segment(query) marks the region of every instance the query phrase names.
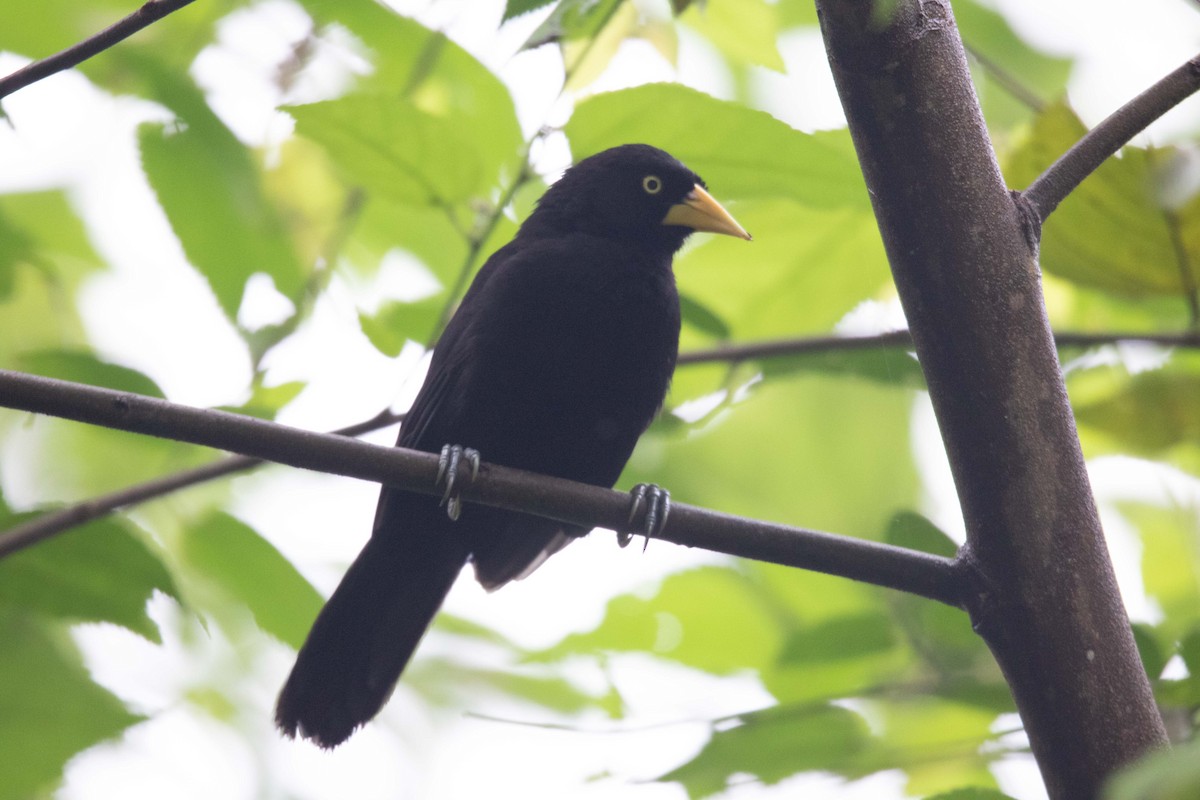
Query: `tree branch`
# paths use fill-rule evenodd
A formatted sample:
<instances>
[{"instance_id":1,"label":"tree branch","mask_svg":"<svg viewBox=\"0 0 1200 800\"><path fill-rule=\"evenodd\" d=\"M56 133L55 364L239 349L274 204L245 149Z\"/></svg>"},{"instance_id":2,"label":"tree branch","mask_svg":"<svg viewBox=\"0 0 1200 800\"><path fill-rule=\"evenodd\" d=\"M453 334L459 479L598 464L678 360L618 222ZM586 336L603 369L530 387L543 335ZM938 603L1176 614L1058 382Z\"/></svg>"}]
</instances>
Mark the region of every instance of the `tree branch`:
<instances>
[{"instance_id":1,"label":"tree branch","mask_svg":"<svg viewBox=\"0 0 1200 800\"><path fill-rule=\"evenodd\" d=\"M0 406L223 449L291 466L353 477L431 495L436 494L437 454L369 444L343 436L309 432L258 419L210 409L196 409L153 398L8 371L0 369ZM966 602L968 570L950 559L870 541L737 517L683 504L673 504L669 519L657 538L678 544L837 575L911 593L958 607ZM587 527L629 528L630 496L616 491L485 463L476 481L463 489L462 499Z\"/></svg>"},{"instance_id":2,"label":"tree branch","mask_svg":"<svg viewBox=\"0 0 1200 800\"><path fill-rule=\"evenodd\" d=\"M261 459L244 456L231 456L210 464L168 475L39 515L0 534L0 558L96 519L198 484L246 471L266 462ZM719 362L736 362L834 351L894 347L913 347L909 331L895 331L876 335L852 336L801 337L700 349L680 354L678 361L679 366ZM1059 347L1086 347L1127 342L1142 342L1170 346L1200 348L1200 331L1178 333L1060 332L1055 335ZM404 415L385 410L371 419L331 432L338 435L356 436L402 421Z\"/></svg>"},{"instance_id":3,"label":"tree branch","mask_svg":"<svg viewBox=\"0 0 1200 800\"><path fill-rule=\"evenodd\" d=\"M31 63L0 79L0 100L18 90L59 72L73 67L113 46L167 15L193 2L193 0L148 0L140 8L111 26L77 44L58 53Z\"/></svg>"},{"instance_id":4,"label":"tree branch","mask_svg":"<svg viewBox=\"0 0 1200 800\"><path fill-rule=\"evenodd\" d=\"M676 363L681 366L717 362L731 362L835 351L847 351L894 347L912 347L911 334L906 329L879 334L863 336L836 336L802 337L737 344L724 344L709 348L680 353Z\"/></svg>"},{"instance_id":5,"label":"tree branch","mask_svg":"<svg viewBox=\"0 0 1200 800\"><path fill-rule=\"evenodd\" d=\"M520 165L516 174L483 220L467 238L468 250L461 267L448 293L446 302L443 307L429 339L430 343L436 343L449 321L473 274L473 267L488 239L516 194L532 176L529 159L534 142L541 136L540 132L526 142L522 151Z\"/></svg>"},{"instance_id":6,"label":"tree branch","mask_svg":"<svg viewBox=\"0 0 1200 800\"><path fill-rule=\"evenodd\" d=\"M1116 584L1051 333L1025 220L1005 187L975 94L949 0L816 0L830 64L948 456L968 535L958 559L975 571L978 591L968 606L974 628L991 648L1013 694L1051 798L1096 798L1107 774L1168 743ZM1099 127L1030 190L1042 213L1135 131L1197 87L1200 69L1191 63Z\"/></svg>"},{"instance_id":7,"label":"tree branch","mask_svg":"<svg viewBox=\"0 0 1200 800\"><path fill-rule=\"evenodd\" d=\"M446 302L429 339L430 347L437 341L450 319L474 272L473 267L481 251L505 210L517 193L534 175L530 162L532 151L537 141L546 135L547 129L543 127L526 141L522 150L519 170L483 221L467 239L469 247L462 266L448 293ZM563 83L556 96L555 102L561 100L573 76L591 52L599 36L590 36L584 48L572 62L563 64L564 74ZM597 31L602 30L612 18L620 4L614 3L607 9L605 17Z\"/></svg>"},{"instance_id":8,"label":"tree branch","mask_svg":"<svg viewBox=\"0 0 1200 800\"><path fill-rule=\"evenodd\" d=\"M0 534L0 559L73 528L131 506L152 500L201 483L246 471L265 463L263 459L236 454L193 469L185 470L39 515ZM385 410L371 419L334 431L331 435L357 436L401 422L405 415Z\"/></svg>"},{"instance_id":9,"label":"tree branch","mask_svg":"<svg viewBox=\"0 0 1200 800\"><path fill-rule=\"evenodd\" d=\"M737 344L728 344L681 353L676 361L680 366L716 362L732 362L836 351L848 351L881 348L913 348L912 335L907 329L872 335L851 336L802 337ZM1102 331L1096 332L1074 331L1054 332L1055 343L1059 348L1082 347L1135 342L1187 348L1200 348L1200 331L1186 331L1175 333Z\"/></svg>"},{"instance_id":10,"label":"tree branch","mask_svg":"<svg viewBox=\"0 0 1200 800\"><path fill-rule=\"evenodd\" d=\"M1039 222L1043 222L1074 189L1106 160L1150 124L1200 89L1200 56L1195 56L1119 109L1091 130L1020 194L1030 204Z\"/></svg>"}]
</instances>

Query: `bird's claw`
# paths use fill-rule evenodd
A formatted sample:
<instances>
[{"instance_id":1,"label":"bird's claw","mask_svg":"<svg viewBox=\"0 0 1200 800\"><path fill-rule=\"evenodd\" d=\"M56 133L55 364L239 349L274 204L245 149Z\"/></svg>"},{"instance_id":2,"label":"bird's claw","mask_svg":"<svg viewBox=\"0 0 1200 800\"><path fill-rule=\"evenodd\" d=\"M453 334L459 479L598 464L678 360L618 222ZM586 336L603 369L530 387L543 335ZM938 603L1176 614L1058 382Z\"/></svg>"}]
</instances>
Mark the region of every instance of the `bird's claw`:
<instances>
[{"instance_id":1,"label":"bird's claw","mask_svg":"<svg viewBox=\"0 0 1200 800\"><path fill-rule=\"evenodd\" d=\"M469 483L474 481L478 476L481 458L477 450L459 445L446 444L442 449L439 458L438 471L435 481L435 487L443 488L440 504L445 506L448 517L456 521L461 514L462 504L459 494L461 490L459 469L464 459L470 467Z\"/></svg>"},{"instance_id":2,"label":"bird's claw","mask_svg":"<svg viewBox=\"0 0 1200 800\"><path fill-rule=\"evenodd\" d=\"M638 533L645 537L647 547L650 539L657 536L664 529L670 509L670 495L668 491L656 485L643 483L635 486L631 491L631 504L626 529L617 532L619 546L626 547ZM643 503L646 508L640 524L635 530L635 522L642 511Z\"/></svg>"}]
</instances>

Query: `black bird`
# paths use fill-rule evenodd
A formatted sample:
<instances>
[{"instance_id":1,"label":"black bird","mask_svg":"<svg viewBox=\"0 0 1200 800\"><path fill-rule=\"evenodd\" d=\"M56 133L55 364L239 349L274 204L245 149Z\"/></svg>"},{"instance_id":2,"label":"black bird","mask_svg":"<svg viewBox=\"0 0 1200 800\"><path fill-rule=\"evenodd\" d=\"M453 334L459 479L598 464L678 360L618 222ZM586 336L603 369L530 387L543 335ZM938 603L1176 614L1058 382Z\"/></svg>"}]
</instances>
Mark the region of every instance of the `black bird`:
<instances>
[{"instance_id":1,"label":"black bird","mask_svg":"<svg viewBox=\"0 0 1200 800\"><path fill-rule=\"evenodd\" d=\"M547 190L512 242L497 250L482 267L435 348L428 375L402 427L397 446L450 455L456 466L463 449L442 447L452 442L472 448L490 462L611 488L640 437L662 405L676 361L681 318L671 259L693 230L751 238L705 190L703 180L666 152L646 145L624 145L580 161ZM476 505L458 517L458 498L450 495L447 515L436 498L384 487L381 492L371 536L315 622L277 702L276 724L289 736L301 735L326 748L337 746L380 710L464 564L470 561L481 584L490 591L527 574L585 530L530 516Z\"/></svg>"}]
</instances>

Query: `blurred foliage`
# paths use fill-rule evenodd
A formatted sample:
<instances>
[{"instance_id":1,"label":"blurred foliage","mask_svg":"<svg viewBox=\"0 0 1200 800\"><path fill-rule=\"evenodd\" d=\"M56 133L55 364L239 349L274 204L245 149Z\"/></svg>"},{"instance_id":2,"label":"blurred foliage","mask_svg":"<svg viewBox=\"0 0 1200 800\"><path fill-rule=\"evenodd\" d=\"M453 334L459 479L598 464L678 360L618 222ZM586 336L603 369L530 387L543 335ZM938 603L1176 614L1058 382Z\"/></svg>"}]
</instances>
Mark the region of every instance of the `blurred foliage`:
<instances>
[{"instance_id":1,"label":"blurred foliage","mask_svg":"<svg viewBox=\"0 0 1200 800\"><path fill-rule=\"evenodd\" d=\"M656 11L648 3L507 0L502 19L529 32L521 48L558 47L565 67L560 116L520 126L511 86L450 38L373 0L297 0L311 25L268 75L274 94L254 100L295 132L253 144L197 78L197 57L214 50L233 18L268 4L213 0L192 5L80 67L99 90L157 104L135 135L145 180L195 276L253 366L243 392L226 406L271 419L305 391L307 379L276 382L267 370L272 350L296 345L321 302L346 309L341 319L387 358L432 340L473 270L514 232L546 184L530 162L561 134L576 159L628 140L662 145L693 167L756 237L755 244L699 236L676 261L685 314L683 349L762 339L828 335L857 308L894 300L886 259L847 131L799 132L755 105L756 78L787 69L780 38L817 25L811 1L677 0ZM630 710L614 682L581 687L567 666L641 656L683 669L756 681L774 704L707 721L708 741L685 760L662 764L658 780L681 783L692 798L715 796L748 779L770 786L807 770L853 779L899 769L910 794L952 800L1002 799L990 766L1018 749L1003 730L1014 708L1001 675L962 611L835 578L752 563L721 563L671 574L645 591L613 597L596 627L531 651L474 622L444 616L440 635L495 656L486 665L438 654L417 659L404 681L432 707L459 708L490 695L571 721L590 712L621 720ZM222 484L190 490L127 515L96 522L0 561L0 673L10 689L0 703L1 799L52 795L69 759L143 719L89 675L70 632L81 623L120 626L156 648L170 642L202 653L206 638L228 637L242 661L191 686L177 701L236 728L241 677L273 640L298 647L321 602L319 593L278 548L238 515L244 495ZM685 502L951 555L955 543L919 512L928 501L914 458L913 405L924 385L915 359L898 347L680 367L664 416L644 438L622 482L659 481ZM1048 222L1041 253L1053 323L1070 329L1173 332L1197 325L1200 208L1190 147L1127 148L1083 183ZM64 183L0 195L0 366L168 398L169 382L133 367L140 359L102 342L96 331L146 312L132 305L85 311L87 291L109 273L111 248ZM1069 355L1069 386L1087 456L1131 455L1200 476L1200 358L1187 350L1104 348ZM56 508L210 459L198 448L0 411L0 491L21 500L20 514L0 503L0 529ZM1064 96L1071 63L1028 44L989 3L954 3L987 121L1010 185L1024 187L1085 132ZM1137 641L1163 708L1188 738L1200 700L1200 517L1195 506L1134 503L1120 509L1141 544L1144 591L1160 615L1136 626ZM633 39L675 64L681 36L701 41L736 100L719 99L680 82L594 92L588 87ZM65 47L129 12L131 3L45 1L34 11L6 14L0 48L34 59ZM1194 745L1140 765L1112 785L1111 799L1197 796ZM246 323L253 279L264 278L288 310L266 326ZM146 609L155 596L198 624L166 625ZM383 278L403 273L404 291Z\"/></svg>"}]
</instances>

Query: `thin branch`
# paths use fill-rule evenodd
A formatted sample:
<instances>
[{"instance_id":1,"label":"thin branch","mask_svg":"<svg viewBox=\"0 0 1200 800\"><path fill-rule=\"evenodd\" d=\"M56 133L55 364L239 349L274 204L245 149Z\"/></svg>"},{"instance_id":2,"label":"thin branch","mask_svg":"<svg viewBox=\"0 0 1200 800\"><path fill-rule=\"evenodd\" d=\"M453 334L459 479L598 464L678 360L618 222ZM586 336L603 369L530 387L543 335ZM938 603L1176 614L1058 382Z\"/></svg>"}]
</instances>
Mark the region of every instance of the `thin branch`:
<instances>
[{"instance_id":1,"label":"thin branch","mask_svg":"<svg viewBox=\"0 0 1200 800\"><path fill-rule=\"evenodd\" d=\"M1167 211L1165 215L1176 260L1176 264L1180 274L1181 287L1185 296L1189 310L1190 326L1193 331L1200 331L1200 295L1193 272L1193 266L1182 234L1181 225L1178 215L1173 211Z\"/></svg>"},{"instance_id":2,"label":"thin branch","mask_svg":"<svg viewBox=\"0 0 1200 800\"><path fill-rule=\"evenodd\" d=\"M1188 331L1176 333L1098 332L1062 331L1054 333L1054 341L1058 347L1089 347L1110 344L1134 343L1153 344L1169 347L1200 348L1200 331Z\"/></svg>"},{"instance_id":3,"label":"thin branch","mask_svg":"<svg viewBox=\"0 0 1200 800\"><path fill-rule=\"evenodd\" d=\"M473 272L473 267L489 237L518 190L528 182L533 175L530 158L535 143L546 134L547 128L542 128L525 142L521 155L521 161L517 174L485 218L477 232L467 238L469 249L453 285L429 341L432 348L451 318L457 303L466 289ZM591 52L598 36L592 36L575 59L570 64L564 63L564 79L555 99L555 103L562 98L576 72ZM612 4L600 26L600 31L610 22L620 4Z\"/></svg>"},{"instance_id":4,"label":"thin branch","mask_svg":"<svg viewBox=\"0 0 1200 800\"><path fill-rule=\"evenodd\" d=\"M227 450L296 467L358 478L426 494L436 494L437 454L366 443L342 436L309 432L258 419L210 409L196 409L153 398L8 371L0 369L0 406ZM677 503L658 538L678 544L832 574L904 591L956 606L966 602L967 569L950 559L869 541L732 516ZM629 528L630 496L616 491L484 463L476 481L462 490L463 500L536 515L584 527Z\"/></svg>"},{"instance_id":5,"label":"thin branch","mask_svg":"<svg viewBox=\"0 0 1200 800\"><path fill-rule=\"evenodd\" d=\"M46 513L0 533L0 558L76 527L108 515L195 485L248 470L265 463L262 459L240 456L231 456L210 464L168 475ZM682 353L677 360L680 366L719 362L737 363L743 361L837 351L912 346L911 335L906 331L896 331L877 335L848 337L802 337L736 345L728 345ZM1200 331L1174 334L1099 332L1060 332L1055 335L1059 347L1087 347L1128 342L1140 342L1171 346L1200 348ZM371 419L330 433L339 435L356 436L402 421L404 415L385 411Z\"/></svg>"},{"instance_id":6,"label":"thin branch","mask_svg":"<svg viewBox=\"0 0 1200 800\"><path fill-rule=\"evenodd\" d=\"M75 45L51 56L31 63L0 80L0 99L49 76L73 67L113 46L167 15L193 2L193 0L148 0L140 8L111 26Z\"/></svg>"},{"instance_id":7,"label":"thin branch","mask_svg":"<svg viewBox=\"0 0 1200 800\"><path fill-rule=\"evenodd\" d=\"M201 483L249 470L264 463L262 459L240 456L232 456L210 464L183 471L73 504L41 515L0 534L0 558L96 519ZM896 331L877 335L848 337L804 337L724 346L682 353L677 360L680 366L720 362L737 363L743 361L848 350L913 346L908 331ZM1058 332L1055 339L1060 347L1088 347L1129 342L1141 342L1170 346L1200 348L1200 331L1179 333ZM338 435L355 436L400 422L404 415L385 411L371 419L333 432Z\"/></svg>"},{"instance_id":8,"label":"thin branch","mask_svg":"<svg viewBox=\"0 0 1200 800\"><path fill-rule=\"evenodd\" d=\"M456 304L461 297L473 272L472 268L507 207L519 189L526 184L532 175L530 168L529 159L533 144L541 135L540 132L526 142L521 154L521 162L518 172L474 233L467 237L469 248L458 274L448 294L446 303L443 307L429 340L432 346L440 336L453 314Z\"/></svg>"},{"instance_id":9,"label":"thin branch","mask_svg":"<svg viewBox=\"0 0 1200 800\"><path fill-rule=\"evenodd\" d=\"M880 348L911 348L913 344L911 334L905 330L866 336L842 336L804 337L739 344L724 345L681 353L676 363L683 365L719 362L731 362L837 351L866 350ZM1086 347L1133 342L1200 349L1200 331L1188 331L1175 333L1102 331L1098 332L1060 331L1053 334L1058 347Z\"/></svg>"},{"instance_id":10,"label":"thin branch","mask_svg":"<svg viewBox=\"0 0 1200 800\"><path fill-rule=\"evenodd\" d=\"M879 334L863 336L833 336L803 337L738 344L719 345L715 347L681 353L677 360L678 366L718 362L731 362L837 351L848 351L895 347L912 347L911 335L906 329Z\"/></svg>"},{"instance_id":11,"label":"thin branch","mask_svg":"<svg viewBox=\"0 0 1200 800\"><path fill-rule=\"evenodd\" d=\"M74 504L58 510L45 513L0 533L0 559L20 550L92 521L137 504L160 498L171 493L219 478L247 471L264 463L263 459L236 454L193 469L185 470ZM332 432L332 434L352 437L384 428L402 421L404 415L385 410L373 418Z\"/></svg>"},{"instance_id":12,"label":"thin branch","mask_svg":"<svg viewBox=\"0 0 1200 800\"><path fill-rule=\"evenodd\" d=\"M1084 136L1020 194L1032 207L1039 221L1043 222L1057 207L1061 201L1106 160L1150 124L1200 89L1200 56L1195 56L1112 114Z\"/></svg>"},{"instance_id":13,"label":"thin branch","mask_svg":"<svg viewBox=\"0 0 1200 800\"><path fill-rule=\"evenodd\" d=\"M964 41L966 51L992 78L995 82L1019 102L1036 112L1042 112L1047 104L1038 96L1024 85L1018 78L995 61Z\"/></svg>"}]
</instances>

